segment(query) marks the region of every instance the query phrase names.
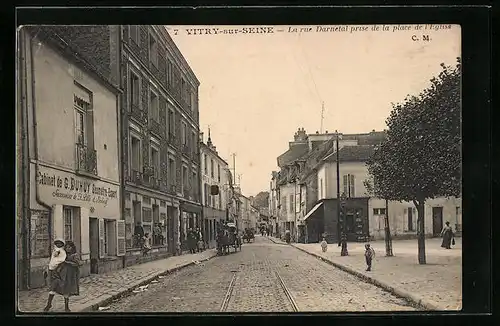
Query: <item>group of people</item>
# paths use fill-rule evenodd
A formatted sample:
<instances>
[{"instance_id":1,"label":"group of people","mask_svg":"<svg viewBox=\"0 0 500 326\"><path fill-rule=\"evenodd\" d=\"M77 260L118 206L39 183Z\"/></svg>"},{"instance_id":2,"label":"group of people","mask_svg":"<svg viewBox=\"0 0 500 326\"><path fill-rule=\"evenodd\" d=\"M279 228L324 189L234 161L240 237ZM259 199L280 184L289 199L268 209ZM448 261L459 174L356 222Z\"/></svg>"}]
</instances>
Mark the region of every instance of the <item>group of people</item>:
<instances>
[{"instance_id":1,"label":"group of people","mask_svg":"<svg viewBox=\"0 0 500 326\"><path fill-rule=\"evenodd\" d=\"M64 296L65 311L69 313L69 300L70 296L79 295L79 281L80 277L79 273L80 263L80 258L75 245L72 241L65 241L61 239L54 240L54 249L51 255L47 270L45 271L44 275L49 288L49 296L44 311L46 312L51 309L53 299L56 294Z\"/></svg>"},{"instance_id":2,"label":"group of people","mask_svg":"<svg viewBox=\"0 0 500 326\"><path fill-rule=\"evenodd\" d=\"M195 254L193 253L204 251L205 249L205 244L201 230L198 228L195 229L189 228L187 234L187 241L189 252Z\"/></svg>"}]
</instances>

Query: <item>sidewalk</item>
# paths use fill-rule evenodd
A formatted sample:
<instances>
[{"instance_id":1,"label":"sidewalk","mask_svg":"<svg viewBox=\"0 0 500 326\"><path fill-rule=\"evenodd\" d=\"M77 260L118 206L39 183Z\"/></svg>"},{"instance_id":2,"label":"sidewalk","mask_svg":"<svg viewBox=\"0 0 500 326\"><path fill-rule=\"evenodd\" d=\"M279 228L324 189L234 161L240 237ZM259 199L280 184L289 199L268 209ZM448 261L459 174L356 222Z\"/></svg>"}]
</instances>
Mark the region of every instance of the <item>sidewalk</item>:
<instances>
[{"instance_id":1,"label":"sidewalk","mask_svg":"<svg viewBox=\"0 0 500 326\"><path fill-rule=\"evenodd\" d=\"M461 238L456 238L456 245L450 250L440 248L441 238L426 239L426 265L418 265L417 240L393 240L393 257L385 257L385 241L370 242L376 253L371 272L365 272L366 266L364 255L364 243L348 243L349 257L340 257L340 248L335 244L329 244L327 253L323 253L319 244L291 244L296 248L322 259L331 264L350 273L358 276L401 297L404 297L420 305L428 310L461 310L462 306L462 247ZM282 241L274 239L277 243Z\"/></svg>"},{"instance_id":2,"label":"sidewalk","mask_svg":"<svg viewBox=\"0 0 500 326\"><path fill-rule=\"evenodd\" d=\"M104 274L93 274L88 277L80 278L80 295L70 298L70 309L74 312L80 312L97 310L99 306L104 306L113 300L124 294L133 290L139 286L146 284L161 275L169 273L194 264L198 261L202 261L210 259L216 256L216 251L210 249L201 253L176 256L141 264ZM45 287L31 290L18 292L18 310L21 312L41 312L45 306L49 290ZM53 306L51 311L56 312L64 311L64 302L62 296L56 295L53 301Z\"/></svg>"}]
</instances>

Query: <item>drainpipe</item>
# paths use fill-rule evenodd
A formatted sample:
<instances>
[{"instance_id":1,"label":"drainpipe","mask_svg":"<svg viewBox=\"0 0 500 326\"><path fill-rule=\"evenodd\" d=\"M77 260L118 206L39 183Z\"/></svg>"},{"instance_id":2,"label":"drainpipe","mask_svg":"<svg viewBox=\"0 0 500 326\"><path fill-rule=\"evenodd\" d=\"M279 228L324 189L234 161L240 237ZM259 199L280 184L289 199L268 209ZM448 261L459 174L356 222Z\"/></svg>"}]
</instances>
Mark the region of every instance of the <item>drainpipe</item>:
<instances>
[{"instance_id":1,"label":"drainpipe","mask_svg":"<svg viewBox=\"0 0 500 326\"><path fill-rule=\"evenodd\" d=\"M30 175L29 152L29 142L27 126L28 126L28 110L26 100L27 93L26 60L26 48L25 35L23 29L19 33L18 50L19 55L17 74L21 76L20 89L20 105L21 119L20 123L21 141L21 178L22 182L20 186L22 189L22 195L21 199L22 207L22 228L21 232L22 246L22 265L23 283L22 288L29 289L30 279L30 212L29 208L30 204Z\"/></svg>"},{"instance_id":2,"label":"drainpipe","mask_svg":"<svg viewBox=\"0 0 500 326\"><path fill-rule=\"evenodd\" d=\"M36 112L35 80L35 72L34 61L33 46L34 38L30 37L29 47L30 57L31 79L31 102L32 106L33 126L33 140L34 148L35 170L35 178L37 178L39 174L39 163L38 140L38 134ZM49 252L51 252L53 239L54 237L52 228L53 220L52 211L52 207L40 198L39 187L39 183L35 180L35 192L36 202L40 205L48 210L48 232L50 237L49 246ZM31 220L30 218L29 224L31 224ZM31 226L28 227L31 229Z\"/></svg>"},{"instance_id":3,"label":"drainpipe","mask_svg":"<svg viewBox=\"0 0 500 326\"><path fill-rule=\"evenodd\" d=\"M116 99L117 99L116 106L117 113L118 149L119 156L121 159L121 164L118 164L120 180L120 211L122 215L122 219L125 219L125 188L126 178L123 166L126 164L124 156L123 141L122 141L125 136L121 126L125 126L124 121L124 116L122 113L121 106L122 102L121 100L122 96L126 96L126 94L120 93L122 94L117 94ZM121 59L122 61L122 25L117 25L117 42L118 40L117 49L117 59L116 61L117 67L116 71L118 80L117 85L121 89L123 89L122 70ZM122 259L122 268L126 268L126 252Z\"/></svg>"}]
</instances>

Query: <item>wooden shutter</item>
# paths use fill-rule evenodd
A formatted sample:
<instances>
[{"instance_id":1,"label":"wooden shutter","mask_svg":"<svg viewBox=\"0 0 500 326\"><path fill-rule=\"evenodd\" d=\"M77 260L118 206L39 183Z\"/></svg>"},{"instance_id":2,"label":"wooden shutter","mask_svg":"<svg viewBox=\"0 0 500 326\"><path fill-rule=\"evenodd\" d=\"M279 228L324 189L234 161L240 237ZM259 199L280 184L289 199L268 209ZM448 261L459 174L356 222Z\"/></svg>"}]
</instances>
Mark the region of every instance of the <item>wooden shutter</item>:
<instances>
[{"instance_id":1,"label":"wooden shutter","mask_svg":"<svg viewBox=\"0 0 500 326\"><path fill-rule=\"evenodd\" d=\"M98 223L99 239L99 258L101 258L105 257L105 245L104 247L105 239L105 221L102 219L98 219Z\"/></svg>"},{"instance_id":2,"label":"wooden shutter","mask_svg":"<svg viewBox=\"0 0 500 326\"><path fill-rule=\"evenodd\" d=\"M350 174L349 177L350 181L349 179L350 185L350 195L351 197L355 197L355 179L354 175Z\"/></svg>"},{"instance_id":3,"label":"wooden shutter","mask_svg":"<svg viewBox=\"0 0 500 326\"><path fill-rule=\"evenodd\" d=\"M344 175L343 178L343 192L347 197L348 193L348 175Z\"/></svg>"},{"instance_id":4,"label":"wooden shutter","mask_svg":"<svg viewBox=\"0 0 500 326\"><path fill-rule=\"evenodd\" d=\"M126 248L125 229L125 221L123 220L117 220L116 223L116 232L117 238L116 255L119 256L124 256L126 252Z\"/></svg>"},{"instance_id":5,"label":"wooden shutter","mask_svg":"<svg viewBox=\"0 0 500 326\"><path fill-rule=\"evenodd\" d=\"M403 231L408 231L408 208L404 208L403 225Z\"/></svg>"}]
</instances>

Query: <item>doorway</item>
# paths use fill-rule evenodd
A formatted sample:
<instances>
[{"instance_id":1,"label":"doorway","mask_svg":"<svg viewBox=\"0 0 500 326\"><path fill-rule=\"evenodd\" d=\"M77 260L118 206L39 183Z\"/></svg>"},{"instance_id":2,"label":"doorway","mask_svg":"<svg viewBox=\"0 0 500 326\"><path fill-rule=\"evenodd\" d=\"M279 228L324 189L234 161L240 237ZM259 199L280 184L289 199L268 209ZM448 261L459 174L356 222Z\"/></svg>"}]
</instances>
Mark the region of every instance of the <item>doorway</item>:
<instances>
[{"instance_id":1,"label":"doorway","mask_svg":"<svg viewBox=\"0 0 500 326\"><path fill-rule=\"evenodd\" d=\"M433 207L432 209L433 223L433 235L435 236L439 236L442 230L443 226L443 207Z\"/></svg>"},{"instance_id":2,"label":"doorway","mask_svg":"<svg viewBox=\"0 0 500 326\"><path fill-rule=\"evenodd\" d=\"M168 250L171 254L175 254L175 242L174 221L174 210L171 206L167 206L167 231L168 243L167 241Z\"/></svg>"},{"instance_id":3,"label":"doorway","mask_svg":"<svg viewBox=\"0 0 500 326\"><path fill-rule=\"evenodd\" d=\"M89 230L90 248L90 263L91 261L90 272L92 274L96 274L98 273L99 245L99 233L98 218L90 218Z\"/></svg>"}]
</instances>

